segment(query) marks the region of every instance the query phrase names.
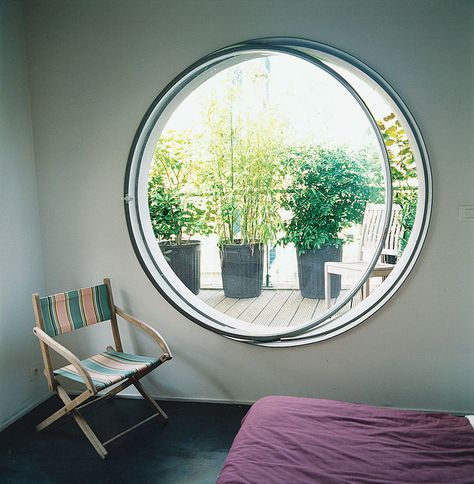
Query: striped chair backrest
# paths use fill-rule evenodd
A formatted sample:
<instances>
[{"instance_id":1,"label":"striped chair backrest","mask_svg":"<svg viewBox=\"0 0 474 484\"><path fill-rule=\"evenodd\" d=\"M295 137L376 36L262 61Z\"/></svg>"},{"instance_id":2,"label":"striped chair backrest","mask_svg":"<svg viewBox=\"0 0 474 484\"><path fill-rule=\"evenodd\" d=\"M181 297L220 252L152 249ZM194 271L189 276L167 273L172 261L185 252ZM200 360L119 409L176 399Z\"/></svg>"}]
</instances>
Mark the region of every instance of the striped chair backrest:
<instances>
[{"instance_id":1,"label":"striped chair backrest","mask_svg":"<svg viewBox=\"0 0 474 484\"><path fill-rule=\"evenodd\" d=\"M106 285L102 284L97 286L61 293L46 297L40 299L41 312L45 332L52 337L103 321L111 319L111 310L109 302L108 291Z\"/></svg>"}]
</instances>

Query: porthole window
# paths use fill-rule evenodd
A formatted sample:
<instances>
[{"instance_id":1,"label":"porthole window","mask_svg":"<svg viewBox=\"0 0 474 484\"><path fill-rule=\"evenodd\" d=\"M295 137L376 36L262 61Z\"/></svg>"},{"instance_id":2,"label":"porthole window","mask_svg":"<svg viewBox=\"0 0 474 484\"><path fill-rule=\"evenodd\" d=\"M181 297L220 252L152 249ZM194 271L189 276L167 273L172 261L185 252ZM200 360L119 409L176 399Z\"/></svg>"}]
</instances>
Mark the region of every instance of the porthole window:
<instances>
[{"instance_id":1,"label":"porthole window","mask_svg":"<svg viewBox=\"0 0 474 484\"><path fill-rule=\"evenodd\" d=\"M297 39L272 38L245 42L210 54L177 77L159 95L142 120L131 149L125 184L125 209L131 238L141 265L157 289L189 319L213 331L245 342L274 346L304 344L330 338L362 322L388 300L406 278L419 253L428 227L431 203L431 177L427 153L419 129L402 100L381 76L351 55L319 43Z\"/></svg>"}]
</instances>

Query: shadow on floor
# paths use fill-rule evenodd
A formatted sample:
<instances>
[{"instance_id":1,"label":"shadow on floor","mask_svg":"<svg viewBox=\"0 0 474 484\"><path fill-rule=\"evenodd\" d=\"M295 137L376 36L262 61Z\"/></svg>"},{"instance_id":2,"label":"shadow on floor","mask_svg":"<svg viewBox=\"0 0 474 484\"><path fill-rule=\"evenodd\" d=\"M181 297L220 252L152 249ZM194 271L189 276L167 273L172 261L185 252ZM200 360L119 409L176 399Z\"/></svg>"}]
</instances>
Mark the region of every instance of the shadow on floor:
<instances>
[{"instance_id":1,"label":"shadow on floor","mask_svg":"<svg viewBox=\"0 0 474 484\"><path fill-rule=\"evenodd\" d=\"M169 422L165 425L155 419L109 445L107 449L109 453L107 460L102 460L80 431L70 416L39 433L34 430L36 424L60 407L59 399L54 396L0 433L0 483L121 483L198 484L215 482L242 419L249 407L241 405L177 402L165 402L159 403L169 416ZM152 413L149 406L142 400L115 398L84 409L83 414L102 442Z\"/></svg>"}]
</instances>

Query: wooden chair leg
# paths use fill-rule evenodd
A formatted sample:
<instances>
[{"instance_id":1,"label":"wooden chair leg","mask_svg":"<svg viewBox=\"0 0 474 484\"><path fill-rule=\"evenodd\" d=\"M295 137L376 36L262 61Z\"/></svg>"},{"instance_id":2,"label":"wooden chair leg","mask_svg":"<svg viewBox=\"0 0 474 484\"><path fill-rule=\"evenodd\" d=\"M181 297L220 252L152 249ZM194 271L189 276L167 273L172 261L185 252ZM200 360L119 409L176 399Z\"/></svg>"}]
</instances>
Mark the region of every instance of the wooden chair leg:
<instances>
[{"instance_id":1,"label":"wooden chair leg","mask_svg":"<svg viewBox=\"0 0 474 484\"><path fill-rule=\"evenodd\" d=\"M90 398L91 394L88 390L84 392L77 397L73 401L69 398L60 385L57 385L58 394L65 405L57 411L41 422L36 426L36 431L42 431L50 425L59 419L69 414L79 405ZM66 402L60 393L62 391L68 397Z\"/></svg>"},{"instance_id":2,"label":"wooden chair leg","mask_svg":"<svg viewBox=\"0 0 474 484\"><path fill-rule=\"evenodd\" d=\"M95 434L91 428L79 412L78 410L74 410L71 412L74 419L96 451L102 459L106 459L108 455L107 451Z\"/></svg>"},{"instance_id":3,"label":"wooden chair leg","mask_svg":"<svg viewBox=\"0 0 474 484\"><path fill-rule=\"evenodd\" d=\"M71 399L67 393L61 385L57 383L56 388L58 395L64 403L64 407L54 413L37 426L38 431L42 430L65 415L71 414L75 421L101 458L106 459L108 455L105 446L125 434L147 422L153 418L158 417L164 422L168 422L168 416L146 391L138 380L132 378L119 385L101 398L106 398L118 393L130 385L133 384L148 403L152 406L156 413L128 429L120 433L103 444L98 438L84 418L78 410L79 406L84 407L89 404L84 402L92 396L89 390L84 392L74 399Z\"/></svg>"},{"instance_id":4,"label":"wooden chair leg","mask_svg":"<svg viewBox=\"0 0 474 484\"><path fill-rule=\"evenodd\" d=\"M74 408L71 412L74 419L87 438L101 458L104 459L107 457L108 453L105 448L82 416L77 409ZM57 390L59 396L67 406L69 404L74 401L72 401L69 396L63 388L59 385L57 385Z\"/></svg>"},{"instance_id":5,"label":"wooden chair leg","mask_svg":"<svg viewBox=\"0 0 474 484\"><path fill-rule=\"evenodd\" d=\"M168 416L156 402L156 401L151 398L151 397L146 391L138 380L133 382L133 384L137 389L143 397L155 410L160 416L164 422L168 422Z\"/></svg>"}]
</instances>

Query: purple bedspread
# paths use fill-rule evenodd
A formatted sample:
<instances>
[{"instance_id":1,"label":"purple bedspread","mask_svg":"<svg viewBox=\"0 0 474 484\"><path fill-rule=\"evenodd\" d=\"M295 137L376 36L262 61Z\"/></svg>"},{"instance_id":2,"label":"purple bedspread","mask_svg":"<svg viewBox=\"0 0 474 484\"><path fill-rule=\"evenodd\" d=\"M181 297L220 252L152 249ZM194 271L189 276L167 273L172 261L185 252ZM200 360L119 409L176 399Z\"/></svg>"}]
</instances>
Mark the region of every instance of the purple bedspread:
<instances>
[{"instance_id":1,"label":"purple bedspread","mask_svg":"<svg viewBox=\"0 0 474 484\"><path fill-rule=\"evenodd\" d=\"M217 482L221 484L310 483L430 483L474 483L474 430L466 418L448 415L399 410L318 399L273 396L263 398L254 404L244 419L241 429L235 439Z\"/></svg>"}]
</instances>

